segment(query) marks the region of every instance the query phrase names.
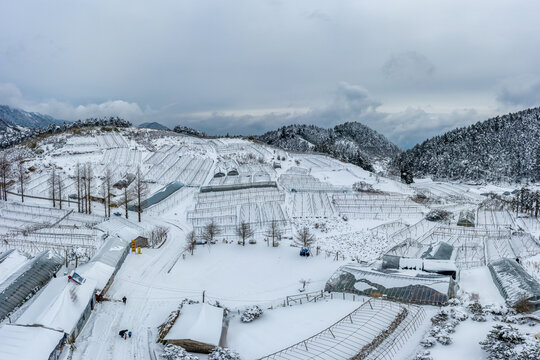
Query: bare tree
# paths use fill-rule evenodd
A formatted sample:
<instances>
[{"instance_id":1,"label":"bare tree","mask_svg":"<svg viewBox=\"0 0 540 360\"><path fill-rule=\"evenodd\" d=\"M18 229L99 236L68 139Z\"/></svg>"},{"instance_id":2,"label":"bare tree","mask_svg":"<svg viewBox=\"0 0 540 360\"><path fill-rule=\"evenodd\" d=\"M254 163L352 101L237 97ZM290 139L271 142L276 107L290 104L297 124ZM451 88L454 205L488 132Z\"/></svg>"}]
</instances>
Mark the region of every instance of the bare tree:
<instances>
[{"instance_id":1,"label":"bare tree","mask_svg":"<svg viewBox=\"0 0 540 360\"><path fill-rule=\"evenodd\" d=\"M28 181L29 177L24 166L24 160L21 155L17 156L15 160L17 165L16 171L17 179L19 184L19 188L21 197L21 202L24 202L24 192L25 186Z\"/></svg>"},{"instance_id":2,"label":"bare tree","mask_svg":"<svg viewBox=\"0 0 540 360\"><path fill-rule=\"evenodd\" d=\"M142 198L146 195L148 188L148 187L145 181L144 181L142 172L140 168L141 167L137 167L135 180L134 185L134 189L137 201L138 222L141 222L141 217L142 209L141 204Z\"/></svg>"},{"instance_id":3,"label":"bare tree","mask_svg":"<svg viewBox=\"0 0 540 360\"><path fill-rule=\"evenodd\" d=\"M295 239L297 243L298 244L303 247L308 248L313 244L315 240L315 236L311 233L308 227L303 227L296 235Z\"/></svg>"},{"instance_id":4,"label":"bare tree","mask_svg":"<svg viewBox=\"0 0 540 360\"><path fill-rule=\"evenodd\" d=\"M91 190L91 186L93 178L93 174L92 167L90 163L86 163L86 183L87 189L86 193L87 197L87 211L90 215L92 213L92 209Z\"/></svg>"},{"instance_id":5,"label":"bare tree","mask_svg":"<svg viewBox=\"0 0 540 360\"><path fill-rule=\"evenodd\" d=\"M101 192L103 197L104 211L104 216L107 217L107 209L108 205L107 196L107 188L106 183L104 180L101 185Z\"/></svg>"},{"instance_id":6,"label":"bare tree","mask_svg":"<svg viewBox=\"0 0 540 360\"><path fill-rule=\"evenodd\" d=\"M8 188L10 184L10 180L11 164L5 151L0 156L0 184L1 198L7 202L7 194Z\"/></svg>"},{"instance_id":7,"label":"bare tree","mask_svg":"<svg viewBox=\"0 0 540 360\"><path fill-rule=\"evenodd\" d=\"M188 233L186 237L186 244L185 248L188 252L189 250L192 256L194 254L194 250L196 246L197 242L197 237L194 231L192 231Z\"/></svg>"},{"instance_id":8,"label":"bare tree","mask_svg":"<svg viewBox=\"0 0 540 360\"><path fill-rule=\"evenodd\" d=\"M87 170L86 166L82 165L81 166L81 179L80 183L81 191L81 202L82 212L86 213L88 212L87 191L86 180L87 174Z\"/></svg>"},{"instance_id":9,"label":"bare tree","mask_svg":"<svg viewBox=\"0 0 540 360\"><path fill-rule=\"evenodd\" d=\"M56 193L57 183L56 185L57 178L56 171L56 167L53 163L51 166L50 177L48 182L50 187L50 193L52 200L53 207L56 207Z\"/></svg>"},{"instance_id":10,"label":"bare tree","mask_svg":"<svg viewBox=\"0 0 540 360\"><path fill-rule=\"evenodd\" d=\"M281 240L282 232L278 222L274 219L269 225L266 231L265 236L272 239L272 246L275 247L277 246L279 240L280 241Z\"/></svg>"},{"instance_id":11,"label":"bare tree","mask_svg":"<svg viewBox=\"0 0 540 360\"><path fill-rule=\"evenodd\" d=\"M76 179L77 195L77 199L78 211L79 213L82 212L81 195L82 197L81 190L81 170L80 163L77 162L76 166L75 175Z\"/></svg>"},{"instance_id":12,"label":"bare tree","mask_svg":"<svg viewBox=\"0 0 540 360\"><path fill-rule=\"evenodd\" d=\"M221 228L216 224L214 220L211 221L211 222L206 225L205 226L201 235L201 238L206 241L208 245L209 245L215 242L215 238L221 233Z\"/></svg>"},{"instance_id":13,"label":"bare tree","mask_svg":"<svg viewBox=\"0 0 540 360\"><path fill-rule=\"evenodd\" d=\"M169 228L165 226L157 226L152 229L152 230L149 236L150 242L153 247L162 243L167 240L168 235L169 231Z\"/></svg>"},{"instance_id":14,"label":"bare tree","mask_svg":"<svg viewBox=\"0 0 540 360\"><path fill-rule=\"evenodd\" d=\"M245 243L246 239L251 238L254 234L254 232L250 225L250 224L245 221L242 221L239 225L236 230L237 235L242 239L242 245L245 246Z\"/></svg>"},{"instance_id":15,"label":"bare tree","mask_svg":"<svg viewBox=\"0 0 540 360\"><path fill-rule=\"evenodd\" d=\"M125 218L128 219L128 210L129 204L133 199L133 193L132 189L129 189L129 185L128 184L124 184L123 190L123 194L121 200L121 204L124 206L125 210Z\"/></svg>"},{"instance_id":16,"label":"bare tree","mask_svg":"<svg viewBox=\"0 0 540 360\"><path fill-rule=\"evenodd\" d=\"M62 200L64 184L62 177L60 173L58 173L56 182L58 189L58 196L59 208L62 209L62 204L63 200Z\"/></svg>"},{"instance_id":17,"label":"bare tree","mask_svg":"<svg viewBox=\"0 0 540 360\"><path fill-rule=\"evenodd\" d=\"M105 172L105 176L104 183L106 187L107 206L108 210L105 215L109 217L111 216L111 192L112 174L110 168L107 168Z\"/></svg>"}]
</instances>

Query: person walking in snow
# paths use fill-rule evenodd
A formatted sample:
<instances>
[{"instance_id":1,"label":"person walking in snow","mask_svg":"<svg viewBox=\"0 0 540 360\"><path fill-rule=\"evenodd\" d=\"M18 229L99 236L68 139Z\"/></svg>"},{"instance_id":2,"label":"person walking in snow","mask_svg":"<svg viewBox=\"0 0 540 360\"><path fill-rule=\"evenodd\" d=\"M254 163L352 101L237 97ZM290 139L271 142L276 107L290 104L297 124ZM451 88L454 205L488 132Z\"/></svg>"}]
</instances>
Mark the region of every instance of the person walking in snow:
<instances>
[{"instance_id":1,"label":"person walking in snow","mask_svg":"<svg viewBox=\"0 0 540 360\"><path fill-rule=\"evenodd\" d=\"M125 305L127 301L127 300L126 296L125 295L122 299L122 301Z\"/></svg>"},{"instance_id":2,"label":"person walking in snow","mask_svg":"<svg viewBox=\"0 0 540 360\"><path fill-rule=\"evenodd\" d=\"M124 338L124 340L127 339L127 334L128 330L126 328L125 330L121 330L119 333L120 336Z\"/></svg>"},{"instance_id":3,"label":"person walking in snow","mask_svg":"<svg viewBox=\"0 0 540 360\"><path fill-rule=\"evenodd\" d=\"M131 330L130 332L129 330L128 333L129 338L131 338L132 334Z\"/></svg>"}]
</instances>

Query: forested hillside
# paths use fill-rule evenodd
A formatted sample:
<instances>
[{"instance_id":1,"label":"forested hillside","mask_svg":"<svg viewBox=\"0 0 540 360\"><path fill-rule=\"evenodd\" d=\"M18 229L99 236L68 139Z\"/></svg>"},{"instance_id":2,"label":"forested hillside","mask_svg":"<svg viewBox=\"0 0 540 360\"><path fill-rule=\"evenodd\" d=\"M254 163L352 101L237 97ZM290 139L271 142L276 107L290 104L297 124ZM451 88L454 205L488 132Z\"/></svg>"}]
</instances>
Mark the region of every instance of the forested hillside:
<instances>
[{"instance_id":1,"label":"forested hillside","mask_svg":"<svg viewBox=\"0 0 540 360\"><path fill-rule=\"evenodd\" d=\"M414 176L433 176L437 178L454 180L519 181L540 180L540 108L533 108L518 112L493 118L467 127L459 128L425 141L400 155L399 164L402 169L406 169L412 172Z\"/></svg>"},{"instance_id":2,"label":"forested hillside","mask_svg":"<svg viewBox=\"0 0 540 360\"><path fill-rule=\"evenodd\" d=\"M336 126L332 129L326 129L311 125L295 125L285 126L277 130L268 132L259 137L263 142L289 150L300 151L314 151L328 154L338 159L358 165L367 170L373 170L373 164L378 161L386 161L400 154L400 149L380 134L366 126L356 122L348 122Z\"/></svg>"}]
</instances>

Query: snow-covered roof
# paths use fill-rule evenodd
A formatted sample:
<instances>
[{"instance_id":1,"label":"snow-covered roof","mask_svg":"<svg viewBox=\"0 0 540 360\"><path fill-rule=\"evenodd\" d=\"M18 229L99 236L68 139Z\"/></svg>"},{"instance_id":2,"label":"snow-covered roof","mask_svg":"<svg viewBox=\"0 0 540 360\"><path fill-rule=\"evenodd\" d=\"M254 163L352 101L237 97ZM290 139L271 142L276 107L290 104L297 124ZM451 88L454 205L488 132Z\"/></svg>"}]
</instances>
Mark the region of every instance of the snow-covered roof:
<instances>
[{"instance_id":1,"label":"snow-covered roof","mask_svg":"<svg viewBox=\"0 0 540 360\"><path fill-rule=\"evenodd\" d=\"M71 334L86 307L93 295L97 283L91 279L87 279L80 285L68 280L68 276L61 276L63 277L53 278L40 294L19 318L15 323L23 325L40 325L54 329L60 330L66 333Z\"/></svg>"},{"instance_id":2,"label":"snow-covered roof","mask_svg":"<svg viewBox=\"0 0 540 360\"><path fill-rule=\"evenodd\" d=\"M107 233L112 236L115 235L123 239L123 240L130 241L136 238L144 229L140 226L120 216L115 216L97 225L96 224L96 228Z\"/></svg>"},{"instance_id":3,"label":"snow-covered roof","mask_svg":"<svg viewBox=\"0 0 540 360\"><path fill-rule=\"evenodd\" d=\"M115 268L112 266L96 261L92 261L81 266L77 269L77 273L80 274L84 278L93 280L96 284L96 290L102 290L106 286L108 281L111 277L114 272Z\"/></svg>"},{"instance_id":4,"label":"snow-covered roof","mask_svg":"<svg viewBox=\"0 0 540 360\"><path fill-rule=\"evenodd\" d=\"M100 262L107 265L111 266L115 268L127 247L131 244L127 241L117 236L109 236L98 252L92 257L91 262ZM134 240L137 237L133 237Z\"/></svg>"},{"instance_id":5,"label":"snow-covered roof","mask_svg":"<svg viewBox=\"0 0 540 360\"><path fill-rule=\"evenodd\" d=\"M184 305L181 310L180 315L165 338L165 340L191 340L210 345L218 346L221 337L223 317L223 309L203 303L200 304Z\"/></svg>"},{"instance_id":6,"label":"snow-covered roof","mask_svg":"<svg viewBox=\"0 0 540 360\"><path fill-rule=\"evenodd\" d=\"M50 355L60 342L64 336L63 332L41 327L21 326L14 324L7 324L0 328L0 359L5 360L48 360Z\"/></svg>"}]
</instances>

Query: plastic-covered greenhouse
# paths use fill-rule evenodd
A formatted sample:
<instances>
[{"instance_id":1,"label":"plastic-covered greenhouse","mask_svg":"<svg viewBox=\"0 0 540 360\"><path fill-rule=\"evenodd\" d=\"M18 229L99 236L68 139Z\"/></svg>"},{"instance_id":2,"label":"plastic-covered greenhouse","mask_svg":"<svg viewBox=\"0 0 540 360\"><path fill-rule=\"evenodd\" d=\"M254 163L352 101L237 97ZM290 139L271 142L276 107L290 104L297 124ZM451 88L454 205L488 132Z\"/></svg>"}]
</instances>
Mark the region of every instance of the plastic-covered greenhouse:
<instances>
[{"instance_id":1,"label":"plastic-covered greenhouse","mask_svg":"<svg viewBox=\"0 0 540 360\"><path fill-rule=\"evenodd\" d=\"M328 281L326 284L325 291L334 292L344 292L367 296L380 297L392 300L409 303L439 305L445 304L448 300L454 296L455 290L455 283L451 277L432 274L428 274L424 275L414 271L396 271L386 270L378 271L356 265L346 265L339 268Z\"/></svg>"},{"instance_id":2,"label":"plastic-covered greenhouse","mask_svg":"<svg viewBox=\"0 0 540 360\"><path fill-rule=\"evenodd\" d=\"M170 183L147 199L141 202L141 208L144 209L152 206L160 202L168 197L183 187L184 185L177 181L175 181ZM133 205L128 208L132 211L137 211L137 206Z\"/></svg>"},{"instance_id":3,"label":"plastic-covered greenhouse","mask_svg":"<svg viewBox=\"0 0 540 360\"><path fill-rule=\"evenodd\" d=\"M63 263L62 257L48 250L41 253L26 263L14 273L5 280L0 286L0 321L25 302L28 297L36 292L47 283L60 268Z\"/></svg>"},{"instance_id":4,"label":"plastic-covered greenhouse","mask_svg":"<svg viewBox=\"0 0 540 360\"><path fill-rule=\"evenodd\" d=\"M536 310L540 309L540 284L529 274L524 270L522 266L512 259L505 258L491 262L488 266L490 270L493 279L500 292L505 299L509 306L513 306L524 300L528 303L530 310Z\"/></svg>"}]
</instances>

